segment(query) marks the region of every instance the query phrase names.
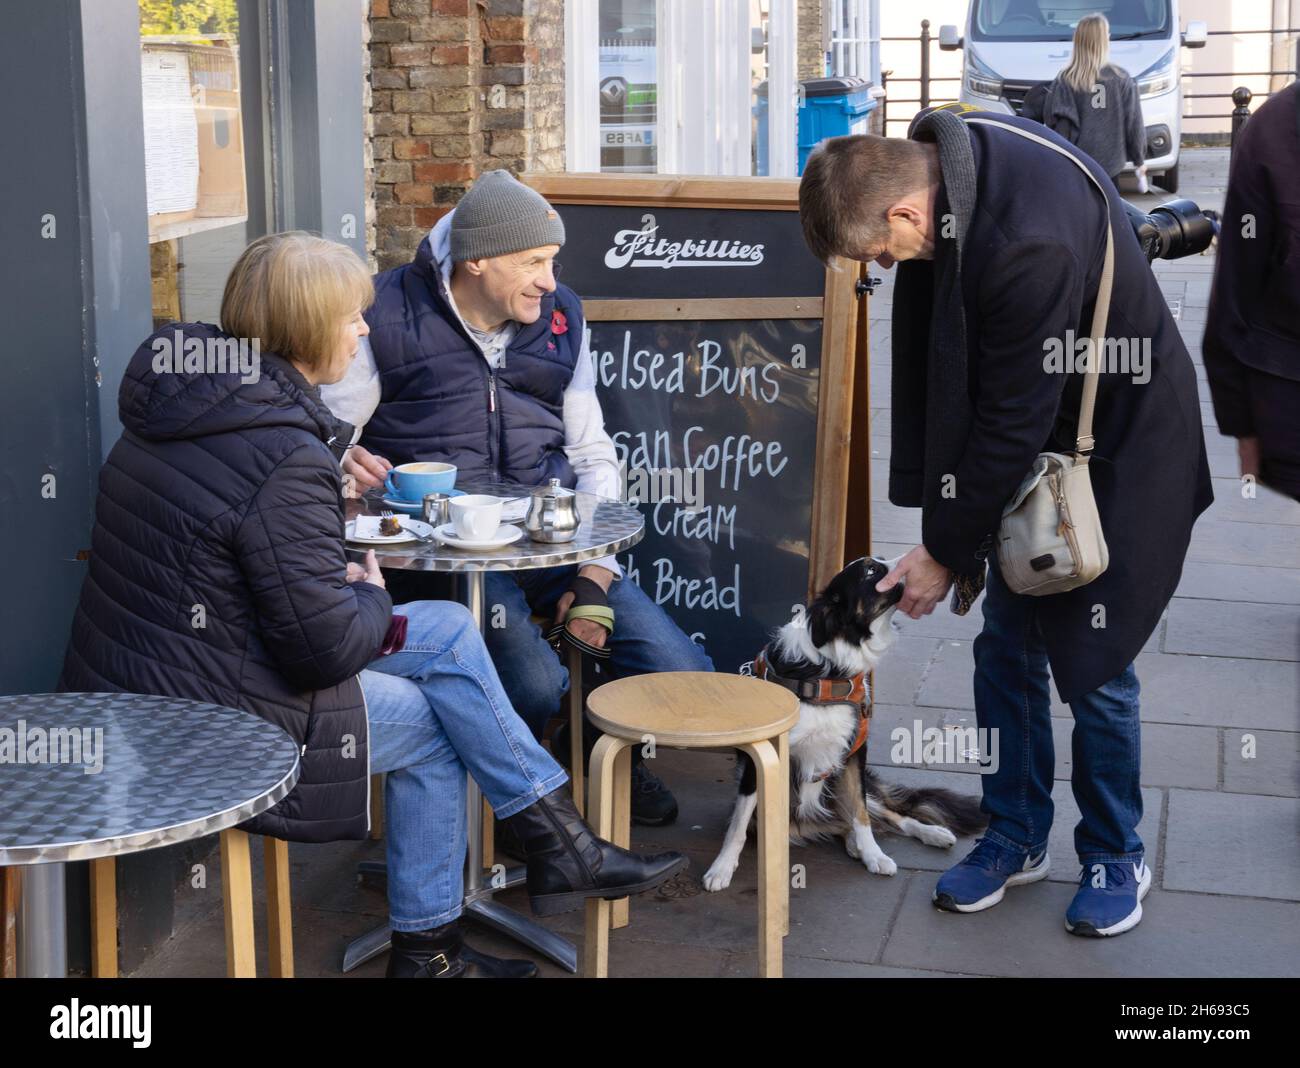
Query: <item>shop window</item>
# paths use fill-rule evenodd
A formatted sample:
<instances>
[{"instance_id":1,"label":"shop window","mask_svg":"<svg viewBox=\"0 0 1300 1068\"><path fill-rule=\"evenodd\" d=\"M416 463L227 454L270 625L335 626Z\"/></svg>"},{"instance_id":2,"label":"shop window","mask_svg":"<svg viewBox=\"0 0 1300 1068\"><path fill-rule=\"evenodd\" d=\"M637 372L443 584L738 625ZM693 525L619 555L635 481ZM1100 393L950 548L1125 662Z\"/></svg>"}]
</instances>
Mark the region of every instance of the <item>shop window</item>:
<instances>
[{"instance_id":1,"label":"shop window","mask_svg":"<svg viewBox=\"0 0 1300 1068\"><path fill-rule=\"evenodd\" d=\"M140 0L141 63L148 226L155 327L170 321L218 322L221 296L227 272L248 242L262 230L249 225L248 155L245 150L245 100L240 74L240 10L246 6L234 0Z\"/></svg>"},{"instance_id":2,"label":"shop window","mask_svg":"<svg viewBox=\"0 0 1300 1068\"><path fill-rule=\"evenodd\" d=\"M656 0L599 0L600 164L602 171L654 172L656 168Z\"/></svg>"}]
</instances>

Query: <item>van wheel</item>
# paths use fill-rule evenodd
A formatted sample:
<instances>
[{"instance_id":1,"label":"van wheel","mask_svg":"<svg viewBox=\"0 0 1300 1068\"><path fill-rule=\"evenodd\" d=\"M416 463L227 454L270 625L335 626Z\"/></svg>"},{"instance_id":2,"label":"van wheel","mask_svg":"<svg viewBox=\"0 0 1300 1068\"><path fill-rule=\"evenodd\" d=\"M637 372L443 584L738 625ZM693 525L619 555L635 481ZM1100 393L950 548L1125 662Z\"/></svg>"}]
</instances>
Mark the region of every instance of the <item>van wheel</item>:
<instances>
[{"instance_id":1,"label":"van wheel","mask_svg":"<svg viewBox=\"0 0 1300 1068\"><path fill-rule=\"evenodd\" d=\"M1166 170L1161 176L1154 179L1154 182L1171 194L1177 193L1179 182L1179 166L1176 165Z\"/></svg>"}]
</instances>

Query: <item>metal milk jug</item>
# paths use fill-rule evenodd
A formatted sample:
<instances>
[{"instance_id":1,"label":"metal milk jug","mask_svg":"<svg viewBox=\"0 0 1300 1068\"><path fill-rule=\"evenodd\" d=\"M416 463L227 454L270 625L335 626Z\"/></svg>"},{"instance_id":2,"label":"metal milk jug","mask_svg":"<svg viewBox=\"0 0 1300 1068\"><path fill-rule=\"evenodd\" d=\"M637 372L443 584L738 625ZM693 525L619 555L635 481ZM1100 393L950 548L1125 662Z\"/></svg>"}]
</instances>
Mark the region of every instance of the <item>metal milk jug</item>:
<instances>
[{"instance_id":1,"label":"metal milk jug","mask_svg":"<svg viewBox=\"0 0 1300 1068\"><path fill-rule=\"evenodd\" d=\"M532 540L551 543L567 542L575 537L581 521L574 492L562 486L559 478L551 478L548 485L538 487L533 490L525 521L526 532Z\"/></svg>"}]
</instances>

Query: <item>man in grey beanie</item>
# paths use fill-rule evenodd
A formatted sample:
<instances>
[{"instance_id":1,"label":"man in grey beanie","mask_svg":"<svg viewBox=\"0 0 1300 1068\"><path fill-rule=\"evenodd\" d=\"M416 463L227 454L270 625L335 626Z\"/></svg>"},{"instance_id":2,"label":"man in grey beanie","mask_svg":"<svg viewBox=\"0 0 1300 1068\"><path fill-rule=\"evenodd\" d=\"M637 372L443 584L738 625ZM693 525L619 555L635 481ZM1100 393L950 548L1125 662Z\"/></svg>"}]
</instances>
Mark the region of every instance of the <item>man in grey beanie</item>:
<instances>
[{"instance_id":1,"label":"man in grey beanie","mask_svg":"<svg viewBox=\"0 0 1300 1068\"><path fill-rule=\"evenodd\" d=\"M563 220L545 199L504 170L485 172L422 242L412 263L376 276L376 300L365 315L371 332L347 376L322 394L334 413L361 429L360 441L349 452L343 469L365 488L378 487L393 464L442 460L458 467L458 483L487 478L536 486L556 477L567 487L617 499L623 493L615 448L603 425L580 297L556 281L555 257L566 239ZM565 638L605 658L614 677L664 671L713 669L708 656L609 557L574 567L486 574L486 603L505 610L505 625L488 627L487 644L512 704L539 737L547 720L559 713L568 673L530 616L540 613L563 627ZM671 794L640 760L633 761L632 817L638 824L659 825L674 821L678 808ZM388 580L396 601L431 597L427 577L398 573Z\"/></svg>"}]
</instances>

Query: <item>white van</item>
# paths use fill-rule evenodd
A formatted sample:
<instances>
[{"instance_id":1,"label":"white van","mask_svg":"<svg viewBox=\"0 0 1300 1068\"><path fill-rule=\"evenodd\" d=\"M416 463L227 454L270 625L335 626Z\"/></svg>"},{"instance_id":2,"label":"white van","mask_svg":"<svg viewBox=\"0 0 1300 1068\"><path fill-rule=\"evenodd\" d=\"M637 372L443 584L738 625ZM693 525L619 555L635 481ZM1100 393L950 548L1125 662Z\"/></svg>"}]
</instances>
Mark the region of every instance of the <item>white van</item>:
<instances>
[{"instance_id":1,"label":"white van","mask_svg":"<svg viewBox=\"0 0 1300 1068\"><path fill-rule=\"evenodd\" d=\"M960 101L988 110L1019 114L1027 93L1037 85L1048 83L1068 63L1075 24L1085 15L1100 12L1110 21L1110 62L1125 69L1138 82L1147 140L1148 174L1169 193L1177 192L1182 106L1179 47L1202 48L1207 42L1207 24L1193 20L1181 34L1177 0L970 0L964 38L955 25L940 27L939 48L949 51L965 48Z\"/></svg>"}]
</instances>

